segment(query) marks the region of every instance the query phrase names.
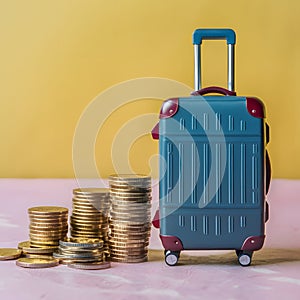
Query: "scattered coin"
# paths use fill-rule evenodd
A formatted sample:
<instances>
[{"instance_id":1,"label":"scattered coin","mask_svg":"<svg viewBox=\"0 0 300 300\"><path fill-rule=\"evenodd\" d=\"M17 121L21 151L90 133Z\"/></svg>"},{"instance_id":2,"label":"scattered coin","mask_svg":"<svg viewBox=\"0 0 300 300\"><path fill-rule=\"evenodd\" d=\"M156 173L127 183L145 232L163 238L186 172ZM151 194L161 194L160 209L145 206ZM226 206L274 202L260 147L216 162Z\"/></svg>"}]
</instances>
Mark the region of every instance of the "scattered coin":
<instances>
[{"instance_id":1,"label":"scattered coin","mask_svg":"<svg viewBox=\"0 0 300 300\"><path fill-rule=\"evenodd\" d=\"M72 263L68 264L68 267L75 269L88 270L97 270L110 268L111 266L110 262L106 261L107 262L101 262L83 263Z\"/></svg>"},{"instance_id":2,"label":"scattered coin","mask_svg":"<svg viewBox=\"0 0 300 300\"><path fill-rule=\"evenodd\" d=\"M8 248L0 248L0 261L6 260L10 260L19 258L21 256L22 252L20 249Z\"/></svg>"},{"instance_id":3,"label":"scattered coin","mask_svg":"<svg viewBox=\"0 0 300 300\"><path fill-rule=\"evenodd\" d=\"M47 268L56 266L59 264L59 260L58 260L54 258L47 259L49 258L33 258L23 257L25 258L20 258L16 261L16 265L21 267L28 268Z\"/></svg>"}]
</instances>

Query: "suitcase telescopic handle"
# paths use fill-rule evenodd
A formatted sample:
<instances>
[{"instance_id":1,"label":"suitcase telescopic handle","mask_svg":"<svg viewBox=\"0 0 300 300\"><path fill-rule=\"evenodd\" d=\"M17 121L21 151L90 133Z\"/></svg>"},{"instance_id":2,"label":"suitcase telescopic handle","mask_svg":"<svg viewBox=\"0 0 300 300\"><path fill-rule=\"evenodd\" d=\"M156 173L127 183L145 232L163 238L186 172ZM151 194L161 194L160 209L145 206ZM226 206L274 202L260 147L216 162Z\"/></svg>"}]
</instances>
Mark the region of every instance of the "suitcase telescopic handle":
<instances>
[{"instance_id":1,"label":"suitcase telescopic handle","mask_svg":"<svg viewBox=\"0 0 300 300\"><path fill-rule=\"evenodd\" d=\"M193 34L194 54L194 59L195 91L201 90L202 85L201 70L201 48L202 40L224 40L226 39L228 47L228 60L227 64L228 84L228 90L234 91L234 48L236 41L236 37L235 32L231 29L226 29L220 28L222 29L196 29Z\"/></svg>"}]
</instances>

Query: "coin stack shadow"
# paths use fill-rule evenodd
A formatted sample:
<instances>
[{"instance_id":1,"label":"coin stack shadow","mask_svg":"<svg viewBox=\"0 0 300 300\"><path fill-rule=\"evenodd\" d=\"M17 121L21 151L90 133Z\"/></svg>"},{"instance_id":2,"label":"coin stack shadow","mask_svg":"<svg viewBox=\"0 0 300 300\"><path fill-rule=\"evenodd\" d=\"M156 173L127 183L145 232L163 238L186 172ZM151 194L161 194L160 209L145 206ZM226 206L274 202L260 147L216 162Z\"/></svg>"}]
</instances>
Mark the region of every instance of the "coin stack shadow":
<instances>
[{"instance_id":1,"label":"coin stack shadow","mask_svg":"<svg viewBox=\"0 0 300 300\"><path fill-rule=\"evenodd\" d=\"M63 207L49 206L40 206L38 207L33 207L28 209L29 218L30 220L29 231L30 243L30 247L41 248L48 248L54 250L59 246L59 240L63 240L66 238L68 231L68 209Z\"/></svg>"},{"instance_id":2,"label":"coin stack shadow","mask_svg":"<svg viewBox=\"0 0 300 300\"><path fill-rule=\"evenodd\" d=\"M111 204L110 217L110 230L109 239L111 260L116 262L135 263L147 261L148 257L148 249L150 233L151 223L151 177L143 175L111 175L109 178Z\"/></svg>"},{"instance_id":3,"label":"coin stack shadow","mask_svg":"<svg viewBox=\"0 0 300 300\"><path fill-rule=\"evenodd\" d=\"M72 214L70 218L70 223L71 229L70 233L72 238L102 239L104 243L103 248L107 257L109 255L108 234L109 227L108 220L108 215L110 204L109 189L105 188L79 188L73 190L73 209Z\"/></svg>"}]
</instances>

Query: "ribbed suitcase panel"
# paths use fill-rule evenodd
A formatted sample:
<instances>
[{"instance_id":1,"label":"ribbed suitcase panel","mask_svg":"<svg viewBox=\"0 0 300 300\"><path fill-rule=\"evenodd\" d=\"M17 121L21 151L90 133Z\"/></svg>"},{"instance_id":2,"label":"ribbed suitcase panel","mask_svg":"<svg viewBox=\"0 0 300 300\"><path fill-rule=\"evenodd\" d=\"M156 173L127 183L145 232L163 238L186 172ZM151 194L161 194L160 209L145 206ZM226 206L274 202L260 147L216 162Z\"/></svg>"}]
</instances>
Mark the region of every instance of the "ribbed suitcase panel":
<instances>
[{"instance_id":1,"label":"ribbed suitcase panel","mask_svg":"<svg viewBox=\"0 0 300 300\"><path fill-rule=\"evenodd\" d=\"M264 234L264 125L264 120L250 117L245 104L245 98L235 97L211 97L209 104L199 97L179 99L179 109L173 117L160 120L160 154L165 162L160 164L160 195L161 235L174 235L181 239L185 249L238 249L247 237Z\"/></svg>"}]
</instances>

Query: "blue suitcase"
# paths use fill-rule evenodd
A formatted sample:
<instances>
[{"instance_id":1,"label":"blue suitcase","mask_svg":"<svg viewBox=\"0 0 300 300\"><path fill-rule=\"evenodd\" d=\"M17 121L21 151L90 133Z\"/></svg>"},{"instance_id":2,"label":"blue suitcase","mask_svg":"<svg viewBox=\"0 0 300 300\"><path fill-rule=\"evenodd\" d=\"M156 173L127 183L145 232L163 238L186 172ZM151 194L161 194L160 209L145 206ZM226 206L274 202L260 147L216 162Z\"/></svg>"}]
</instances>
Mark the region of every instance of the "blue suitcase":
<instances>
[{"instance_id":1,"label":"blue suitcase","mask_svg":"<svg viewBox=\"0 0 300 300\"><path fill-rule=\"evenodd\" d=\"M159 208L153 220L153 225L160 228L160 236L165 252L165 261L169 266L177 265L181 250L220 249L232 249L236 251L240 265L245 266L250 265L253 252L262 248L265 238L265 223L268 218L268 207L266 196L270 181L270 163L266 148L269 141L269 128L265 120L265 109L263 103L258 98L237 96L234 90L234 48L236 40L235 32L230 29L196 29L193 35L195 58L195 90L190 97L167 99L161 107L159 124L152 131L153 139L159 139L160 166L159 197ZM204 39L226 39L228 47L228 89L217 87L201 88L201 56L200 47Z\"/></svg>"}]
</instances>

